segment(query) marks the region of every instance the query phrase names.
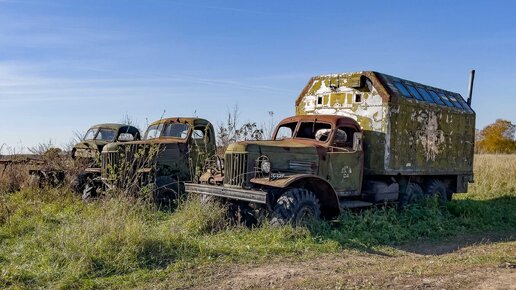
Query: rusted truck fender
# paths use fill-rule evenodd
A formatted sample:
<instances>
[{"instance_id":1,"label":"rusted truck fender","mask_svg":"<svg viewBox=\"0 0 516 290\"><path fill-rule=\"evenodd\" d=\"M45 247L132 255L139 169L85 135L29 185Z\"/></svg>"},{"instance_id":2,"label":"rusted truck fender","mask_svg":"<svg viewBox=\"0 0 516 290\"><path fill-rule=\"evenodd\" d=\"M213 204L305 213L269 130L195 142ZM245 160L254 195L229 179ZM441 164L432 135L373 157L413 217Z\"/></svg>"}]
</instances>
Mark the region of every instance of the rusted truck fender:
<instances>
[{"instance_id":1,"label":"rusted truck fender","mask_svg":"<svg viewBox=\"0 0 516 290\"><path fill-rule=\"evenodd\" d=\"M320 202L322 215L327 218L331 218L337 216L340 212L339 200L337 194L331 184L319 176L308 174L297 174L275 179L265 178L253 178L249 181L252 183L274 188L286 189L287 188L304 188L310 190L316 195Z\"/></svg>"}]
</instances>

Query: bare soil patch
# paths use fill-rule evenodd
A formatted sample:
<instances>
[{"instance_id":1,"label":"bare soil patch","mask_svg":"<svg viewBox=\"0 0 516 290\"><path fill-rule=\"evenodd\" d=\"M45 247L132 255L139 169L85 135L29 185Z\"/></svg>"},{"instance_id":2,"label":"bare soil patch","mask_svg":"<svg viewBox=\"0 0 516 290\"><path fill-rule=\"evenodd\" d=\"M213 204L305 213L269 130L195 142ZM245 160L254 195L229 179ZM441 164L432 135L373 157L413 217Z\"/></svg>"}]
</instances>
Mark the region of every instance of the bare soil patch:
<instances>
[{"instance_id":1,"label":"bare soil patch","mask_svg":"<svg viewBox=\"0 0 516 290\"><path fill-rule=\"evenodd\" d=\"M223 289L342 289L386 289L516 289L516 244L513 233L493 233L481 235L464 235L438 242L413 243L395 248L387 247L368 252L352 250L346 250L336 255L325 255L309 258L274 259L267 263L234 265L212 269L210 274L192 284L190 288Z\"/></svg>"}]
</instances>

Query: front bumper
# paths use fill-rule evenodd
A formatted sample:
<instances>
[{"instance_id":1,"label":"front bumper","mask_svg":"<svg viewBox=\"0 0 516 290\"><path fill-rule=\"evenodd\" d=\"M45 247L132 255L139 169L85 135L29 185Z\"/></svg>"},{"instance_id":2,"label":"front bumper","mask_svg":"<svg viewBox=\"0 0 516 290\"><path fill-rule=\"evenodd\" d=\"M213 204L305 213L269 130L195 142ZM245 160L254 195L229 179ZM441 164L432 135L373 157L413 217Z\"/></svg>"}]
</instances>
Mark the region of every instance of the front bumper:
<instances>
[{"instance_id":1,"label":"front bumper","mask_svg":"<svg viewBox=\"0 0 516 290\"><path fill-rule=\"evenodd\" d=\"M185 183L185 192L213 196L244 201L262 204L267 204L267 199L268 193L264 191L254 190L249 190L238 188L232 188L221 186L208 185L200 184L189 183Z\"/></svg>"}]
</instances>

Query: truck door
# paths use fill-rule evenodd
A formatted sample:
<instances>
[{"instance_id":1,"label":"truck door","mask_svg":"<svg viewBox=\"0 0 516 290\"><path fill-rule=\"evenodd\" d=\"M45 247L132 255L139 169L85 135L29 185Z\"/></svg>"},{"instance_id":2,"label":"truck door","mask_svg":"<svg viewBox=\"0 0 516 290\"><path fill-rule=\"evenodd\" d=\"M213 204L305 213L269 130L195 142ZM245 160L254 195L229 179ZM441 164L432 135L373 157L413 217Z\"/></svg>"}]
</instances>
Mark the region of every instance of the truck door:
<instances>
[{"instance_id":1,"label":"truck door","mask_svg":"<svg viewBox=\"0 0 516 290\"><path fill-rule=\"evenodd\" d=\"M335 132L330 146L328 149L328 162L328 180L332 185L339 196L352 196L360 194L362 182L363 164L363 153L361 143L362 133L354 131L352 128L340 127Z\"/></svg>"},{"instance_id":2,"label":"truck door","mask_svg":"<svg viewBox=\"0 0 516 290\"><path fill-rule=\"evenodd\" d=\"M211 143L213 137L210 130L209 126L195 126L193 129L190 142L190 156L191 171L192 177L202 175L202 170L205 162L207 158L211 157L213 149L212 142Z\"/></svg>"}]
</instances>

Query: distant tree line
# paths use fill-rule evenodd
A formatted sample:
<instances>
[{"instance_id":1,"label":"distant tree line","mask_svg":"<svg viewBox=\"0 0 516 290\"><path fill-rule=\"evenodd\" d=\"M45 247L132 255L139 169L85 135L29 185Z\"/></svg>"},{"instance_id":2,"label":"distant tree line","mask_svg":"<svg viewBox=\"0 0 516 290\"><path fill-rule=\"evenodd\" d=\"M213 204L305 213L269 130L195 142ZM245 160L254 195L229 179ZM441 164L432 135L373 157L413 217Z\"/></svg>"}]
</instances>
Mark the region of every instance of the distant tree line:
<instances>
[{"instance_id":1,"label":"distant tree line","mask_svg":"<svg viewBox=\"0 0 516 290\"><path fill-rule=\"evenodd\" d=\"M497 119L496 122L485 127L481 130L477 130L476 134L475 147L475 152L478 153L506 153L504 154L516 153L516 143L515 136L516 126L510 121L501 119Z\"/></svg>"}]
</instances>

